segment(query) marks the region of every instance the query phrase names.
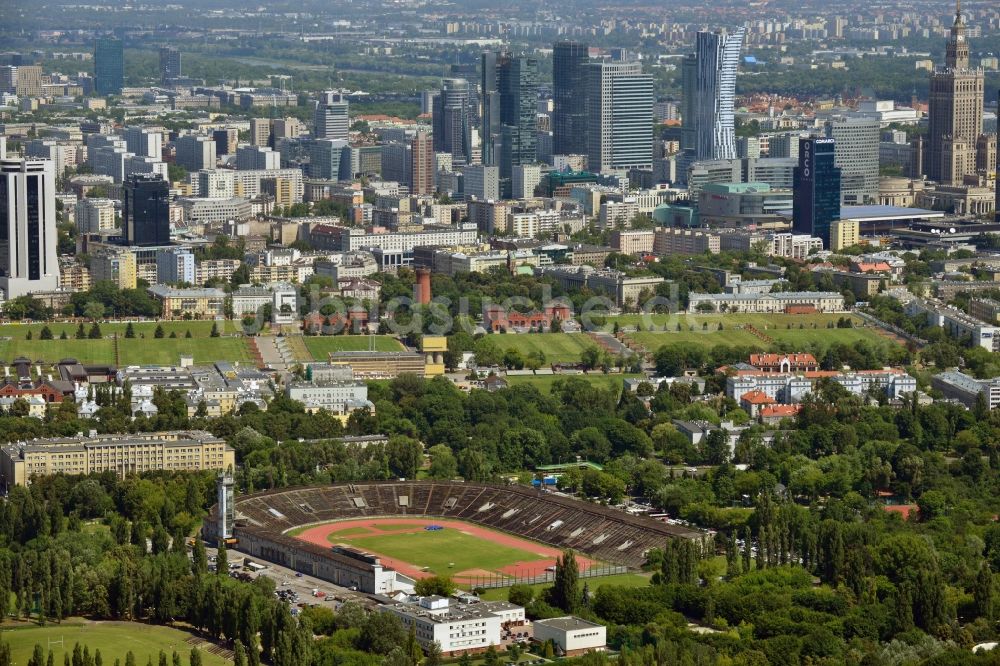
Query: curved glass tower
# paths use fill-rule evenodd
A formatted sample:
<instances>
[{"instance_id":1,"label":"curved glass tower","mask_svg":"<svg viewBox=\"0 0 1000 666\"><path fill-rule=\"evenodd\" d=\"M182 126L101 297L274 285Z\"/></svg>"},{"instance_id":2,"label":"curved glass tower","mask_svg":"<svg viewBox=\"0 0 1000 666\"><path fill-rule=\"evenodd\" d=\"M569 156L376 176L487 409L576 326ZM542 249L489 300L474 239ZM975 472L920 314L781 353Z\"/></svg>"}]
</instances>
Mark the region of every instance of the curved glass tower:
<instances>
[{"instance_id":1,"label":"curved glass tower","mask_svg":"<svg viewBox=\"0 0 1000 666\"><path fill-rule=\"evenodd\" d=\"M734 109L736 77L746 27L741 27L731 34L715 32L698 32L696 39L695 53L685 59L683 67L683 86L684 98L683 111L682 148L696 160L733 159L737 158L734 125Z\"/></svg>"}]
</instances>

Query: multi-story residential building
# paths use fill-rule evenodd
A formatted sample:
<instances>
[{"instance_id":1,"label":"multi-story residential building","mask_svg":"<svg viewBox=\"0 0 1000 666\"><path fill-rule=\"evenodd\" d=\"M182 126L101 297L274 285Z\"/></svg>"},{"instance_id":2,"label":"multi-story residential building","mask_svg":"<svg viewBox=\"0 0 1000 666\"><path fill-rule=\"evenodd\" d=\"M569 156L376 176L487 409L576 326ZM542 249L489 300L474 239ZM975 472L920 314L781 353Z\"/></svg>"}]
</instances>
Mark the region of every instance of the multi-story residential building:
<instances>
[{"instance_id":1,"label":"multi-story residential building","mask_svg":"<svg viewBox=\"0 0 1000 666\"><path fill-rule=\"evenodd\" d=\"M137 267L135 254L126 249L120 250L109 250L98 253L91 257L90 264L91 277L93 282L110 281L120 289L135 289L137 284Z\"/></svg>"},{"instance_id":2,"label":"multi-story residential building","mask_svg":"<svg viewBox=\"0 0 1000 666\"><path fill-rule=\"evenodd\" d=\"M461 172L463 176L463 191L466 198L483 201L493 201L501 198L501 177L500 168L496 166L474 165L462 167Z\"/></svg>"},{"instance_id":3,"label":"multi-story residential building","mask_svg":"<svg viewBox=\"0 0 1000 666\"><path fill-rule=\"evenodd\" d=\"M239 170L275 170L281 168L281 157L280 153L269 148L258 146L246 146L237 148L236 153L236 168Z\"/></svg>"},{"instance_id":4,"label":"multi-story residential building","mask_svg":"<svg viewBox=\"0 0 1000 666\"><path fill-rule=\"evenodd\" d=\"M162 160L162 146L163 136L161 132L146 129L142 127L133 126L126 129L123 135L128 151L138 156L152 158L157 161Z\"/></svg>"},{"instance_id":5,"label":"multi-story residential building","mask_svg":"<svg viewBox=\"0 0 1000 666\"><path fill-rule=\"evenodd\" d=\"M952 369L931 376L931 383L932 387L939 390L948 398L957 400L970 409L976 408L978 402L982 399L986 407L991 410L1000 407L1000 377L995 377L991 379L980 380L958 370Z\"/></svg>"},{"instance_id":6,"label":"multi-story residential building","mask_svg":"<svg viewBox=\"0 0 1000 666\"><path fill-rule=\"evenodd\" d=\"M620 230L612 232L610 241L611 247L624 254L639 255L649 254L653 252L655 231L651 230L632 230L622 231Z\"/></svg>"},{"instance_id":7,"label":"multi-story residential building","mask_svg":"<svg viewBox=\"0 0 1000 666\"><path fill-rule=\"evenodd\" d=\"M737 158L734 123L734 108L736 76L746 27L741 27L729 35L720 33L697 32L695 44L695 52L684 60L682 68L682 80L684 96L682 143L681 148L690 156L690 160L711 160Z\"/></svg>"},{"instance_id":8,"label":"multi-story residential building","mask_svg":"<svg viewBox=\"0 0 1000 666\"><path fill-rule=\"evenodd\" d=\"M845 308L843 295L837 292L779 292L764 294L720 294L690 293L688 311L692 313L706 311L713 312L772 313L795 312L843 312Z\"/></svg>"},{"instance_id":9,"label":"multi-story residential building","mask_svg":"<svg viewBox=\"0 0 1000 666\"><path fill-rule=\"evenodd\" d=\"M656 228L654 233L652 253L658 256L667 256L679 254L686 255L693 255L706 253L717 254L721 251L720 234L694 229L688 229L669 227Z\"/></svg>"},{"instance_id":10,"label":"multi-story residential building","mask_svg":"<svg viewBox=\"0 0 1000 666\"><path fill-rule=\"evenodd\" d=\"M196 175L198 196L203 198L222 199L231 199L235 197L234 172L230 170L214 169L201 169Z\"/></svg>"},{"instance_id":11,"label":"multi-story residential building","mask_svg":"<svg viewBox=\"0 0 1000 666\"><path fill-rule=\"evenodd\" d=\"M366 277L378 273L378 265L371 253L358 251L345 254L337 258L339 260L321 259L315 262L315 274L331 277L335 282L345 279Z\"/></svg>"},{"instance_id":12,"label":"multi-story residential building","mask_svg":"<svg viewBox=\"0 0 1000 666\"><path fill-rule=\"evenodd\" d=\"M860 241L860 223L856 220L833 220L831 224L830 249L836 253L846 248L858 245Z\"/></svg>"},{"instance_id":13,"label":"multi-story residential building","mask_svg":"<svg viewBox=\"0 0 1000 666\"><path fill-rule=\"evenodd\" d=\"M166 320L190 317L196 319L219 319L224 316L226 295L223 290L212 288L176 288L165 285L154 285L147 290L161 305L161 317Z\"/></svg>"},{"instance_id":14,"label":"multi-story residential building","mask_svg":"<svg viewBox=\"0 0 1000 666\"><path fill-rule=\"evenodd\" d=\"M178 138L174 143L176 151L175 163L191 172L195 172L205 169L214 169L216 162L216 145L214 140L208 136L192 135L186 135Z\"/></svg>"},{"instance_id":15,"label":"multi-story residential building","mask_svg":"<svg viewBox=\"0 0 1000 666\"><path fill-rule=\"evenodd\" d=\"M199 285L204 285L208 280L219 279L229 281L235 271L239 269L243 261L236 259L217 259L215 260L203 260L197 263L196 268L196 278L195 283Z\"/></svg>"},{"instance_id":16,"label":"multi-story residential building","mask_svg":"<svg viewBox=\"0 0 1000 666\"><path fill-rule=\"evenodd\" d=\"M627 228L631 226L633 220L639 213L639 206L637 202L634 198L630 197L622 201L605 201L600 204L598 220L600 227L604 229L615 228Z\"/></svg>"},{"instance_id":17,"label":"multi-story residential building","mask_svg":"<svg viewBox=\"0 0 1000 666\"><path fill-rule=\"evenodd\" d=\"M964 313L956 308L918 298L914 298L904 305L904 312L910 316L925 315L929 324L935 326L943 328L952 339L966 341L972 345L982 347L990 351L1000 351L1000 326L988 324Z\"/></svg>"},{"instance_id":18,"label":"multi-story residential building","mask_svg":"<svg viewBox=\"0 0 1000 666\"><path fill-rule=\"evenodd\" d=\"M251 145L265 147L273 145L272 133L274 120L267 118L252 118L250 122L250 137Z\"/></svg>"},{"instance_id":19,"label":"multi-story residential building","mask_svg":"<svg viewBox=\"0 0 1000 666\"><path fill-rule=\"evenodd\" d=\"M75 203L75 223L79 233L93 233L110 230L116 227L116 218L115 201L110 199L93 198L85 198Z\"/></svg>"},{"instance_id":20,"label":"multi-story residential building","mask_svg":"<svg viewBox=\"0 0 1000 666\"><path fill-rule=\"evenodd\" d=\"M332 225L318 225L310 230L310 241L316 249L344 252L350 252L363 249L378 248L395 256L397 261L405 261L405 265L409 265L412 261L413 248L421 245L469 245L477 240L477 230L474 225L466 223L461 225L448 226L426 225L418 231L394 232L343 227Z\"/></svg>"},{"instance_id":21,"label":"multi-story residential building","mask_svg":"<svg viewBox=\"0 0 1000 666\"><path fill-rule=\"evenodd\" d=\"M74 261L60 261L60 286L63 290L74 292L88 291L91 287L92 283L91 275L89 269L84 265Z\"/></svg>"},{"instance_id":22,"label":"multi-story residential building","mask_svg":"<svg viewBox=\"0 0 1000 666\"><path fill-rule=\"evenodd\" d=\"M19 441L0 448L0 469L7 485L27 485L33 477L57 474L78 475L111 471L121 475L160 470L171 471L226 470L235 467L235 452L224 441L205 431L190 430L131 434L97 434L93 432L87 436Z\"/></svg>"},{"instance_id":23,"label":"multi-story residential building","mask_svg":"<svg viewBox=\"0 0 1000 666\"><path fill-rule=\"evenodd\" d=\"M992 324L996 324L1000 323L1000 301L988 298L973 298L969 300L968 312L971 316L988 323Z\"/></svg>"},{"instance_id":24,"label":"multi-story residential building","mask_svg":"<svg viewBox=\"0 0 1000 666\"><path fill-rule=\"evenodd\" d=\"M157 283L165 284L169 283L173 284L184 283L193 285L198 284L195 266L195 259L193 253L188 248L167 248L158 250L156 255L157 277Z\"/></svg>"}]
</instances>

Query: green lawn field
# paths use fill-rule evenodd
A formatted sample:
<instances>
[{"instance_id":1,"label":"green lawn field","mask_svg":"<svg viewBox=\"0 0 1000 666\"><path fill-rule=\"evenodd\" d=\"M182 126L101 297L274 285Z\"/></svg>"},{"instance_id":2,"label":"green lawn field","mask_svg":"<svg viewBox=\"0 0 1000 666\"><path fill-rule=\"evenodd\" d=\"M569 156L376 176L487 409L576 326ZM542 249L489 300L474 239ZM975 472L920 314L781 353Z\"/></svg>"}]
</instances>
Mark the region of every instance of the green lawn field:
<instances>
[{"instance_id":1,"label":"green lawn field","mask_svg":"<svg viewBox=\"0 0 1000 666\"><path fill-rule=\"evenodd\" d=\"M177 364L182 353L193 353L195 363L209 363L220 360L246 363L251 361L246 339L242 337L205 337L153 339L151 335L144 339L132 339L118 338L121 365L163 364ZM5 340L0 339L0 359L8 363L19 356L54 364L64 358L72 357L84 363L98 363L115 364L114 342L111 338L77 340L72 338L65 340L41 340L36 337L31 340L16 338Z\"/></svg>"},{"instance_id":2,"label":"green lawn field","mask_svg":"<svg viewBox=\"0 0 1000 666\"><path fill-rule=\"evenodd\" d=\"M449 575L464 571L477 569L495 571L517 562L536 561L544 557L530 551L503 545L493 541L483 539L450 526L438 531L427 531L419 527L416 532L363 536L346 535L342 532L330 534L328 538L332 543L345 544L400 560L421 568L426 567L434 574Z\"/></svg>"},{"instance_id":3,"label":"green lawn field","mask_svg":"<svg viewBox=\"0 0 1000 666\"><path fill-rule=\"evenodd\" d=\"M209 337L214 321L152 321L132 323L137 338L143 335L152 339L157 325L161 325L167 335L175 331L179 337L183 337L186 332L190 331L193 337ZM63 330L71 337L75 334L78 325L74 323L55 323L6 324L0 325L0 337L12 337L24 339L29 329L35 339L46 324L57 338ZM100 327L103 335L109 336L115 333L123 336L127 327L126 323L101 322ZM239 321L217 321L218 328L221 333L242 333ZM90 322L84 322L85 329L89 330Z\"/></svg>"},{"instance_id":4,"label":"green lawn field","mask_svg":"<svg viewBox=\"0 0 1000 666\"><path fill-rule=\"evenodd\" d=\"M644 375L622 374L612 374L606 375L598 371L587 374L557 375L509 376L505 377L510 385L523 384L535 386L541 393L551 393L552 387L555 382L572 378L584 380L599 388L614 391L618 396L623 388L623 380L627 378L636 378Z\"/></svg>"},{"instance_id":5,"label":"green lawn field","mask_svg":"<svg viewBox=\"0 0 1000 666\"><path fill-rule=\"evenodd\" d=\"M651 574L639 573L626 573L607 576L580 579L579 587L582 591L584 583L588 585L590 592L594 594L601 585L610 585L628 587L642 587L650 584ZM507 601L509 588L493 588L487 590L481 597L486 600L500 600ZM530 586L538 593L552 584L544 583Z\"/></svg>"},{"instance_id":6,"label":"green lawn field","mask_svg":"<svg viewBox=\"0 0 1000 666\"><path fill-rule=\"evenodd\" d=\"M488 339L492 341L503 351L514 349L519 351L523 357L527 358L532 352L539 351L545 354L545 364L579 362L582 352L586 349L596 345L585 333L529 333L519 334L509 333L490 335Z\"/></svg>"},{"instance_id":7,"label":"green lawn field","mask_svg":"<svg viewBox=\"0 0 1000 666\"><path fill-rule=\"evenodd\" d=\"M893 345L892 341L871 327L860 327L858 318L850 317L857 327L848 329L827 328L828 324L848 315L830 314L798 315L715 314L711 315L651 315L655 330L645 330L627 334L632 339L653 352L662 345L686 343L710 347L718 345L745 346L763 350L771 346L740 326L750 324L777 342L784 342L794 345L818 345L825 347L833 343L852 345L862 342L879 345ZM640 315L625 315L617 319L622 326L636 326L640 320ZM675 330L679 322L681 330ZM721 322L723 329L717 330Z\"/></svg>"},{"instance_id":8,"label":"green lawn field","mask_svg":"<svg viewBox=\"0 0 1000 666\"><path fill-rule=\"evenodd\" d=\"M99 648L104 665L114 664L116 658L124 664L127 651L133 651L137 664L146 664L150 656L156 664L161 650L167 654L169 660L173 651L177 651L185 665L189 661L192 645L186 642L192 634L172 628L137 623L117 622L89 622L74 619L65 621L61 624L49 624L44 627L11 628L0 631L0 636L10 644L12 649L12 664L26 664L30 658L35 644L40 644L47 655L49 640L64 641L62 646L56 645L52 647L56 664L63 664L63 653L72 654L74 643L89 646L92 655ZM209 652L205 649L200 649L203 662L206 666L223 666L232 662ZM201 642L201 648L207 648L210 644Z\"/></svg>"},{"instance_id":9,"label":"green lawn field","mask_svg":"<svg viewBox=\"0 0 1000 666\"><path fill-rule=\"evenodd\" d=\"M700 328L703 322L707 322L710 328L717 328L717 323L722 322L725 328L733 327L748 323L762 330L776 328L785 328L789 324L796 328L801 324L807 328L812 328L814 324L819 328L825 328L828 323L835 322L844 317L848 317L856 326L861 324L862 320L854 315L839 313L820 313L799 315L738 313L720 314L698 314L676 313L674 314L652 314L648 315L626 314L607 318L608 322L617 322L621 326L634 326L651 321L660 331L665 324L671 331L679 321L685 329L691 324Z\"/></svg>"},{"instance_id":10,"label":"green lawn field","mask_svg":"<svg viewBox=\"0 0 1000 666\"><path fill-rule=\"evenodd\" d=\"M307 349L316 361L325 361L330 353L341 351L367 351L370 347L372 337L361 335L340 335L336 336L304 336L303 340ZM395 337L382 335L374 337L374 351L403 351L404 347Z\"/></svg>"}]
</instances>

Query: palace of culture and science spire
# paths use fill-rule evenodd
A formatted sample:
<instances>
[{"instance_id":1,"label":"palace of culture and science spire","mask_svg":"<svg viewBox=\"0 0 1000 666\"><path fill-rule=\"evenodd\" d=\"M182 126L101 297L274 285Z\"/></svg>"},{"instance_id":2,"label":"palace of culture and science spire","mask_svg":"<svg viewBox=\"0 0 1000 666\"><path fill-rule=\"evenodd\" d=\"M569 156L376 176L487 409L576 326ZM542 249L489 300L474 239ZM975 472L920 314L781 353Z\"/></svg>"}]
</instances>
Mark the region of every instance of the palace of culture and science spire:
<instances>
[{"instance_id":1,"label":"palace of culture and science spire","mask_svg":"<svg viewBox=\"0 0 1000 666\"><path fill-rule=\"evenodd\" d=\"M946 51L946 61L944 67L936 69L930 76L928 152L925 163L926 176L930 180L946 185L962 185L966 175L973 175L989 162L995 149L995 138L983 135L984 83L983 69L970 67L970 53L965 24L959 0Z\"/></svg>"}]
</instances>

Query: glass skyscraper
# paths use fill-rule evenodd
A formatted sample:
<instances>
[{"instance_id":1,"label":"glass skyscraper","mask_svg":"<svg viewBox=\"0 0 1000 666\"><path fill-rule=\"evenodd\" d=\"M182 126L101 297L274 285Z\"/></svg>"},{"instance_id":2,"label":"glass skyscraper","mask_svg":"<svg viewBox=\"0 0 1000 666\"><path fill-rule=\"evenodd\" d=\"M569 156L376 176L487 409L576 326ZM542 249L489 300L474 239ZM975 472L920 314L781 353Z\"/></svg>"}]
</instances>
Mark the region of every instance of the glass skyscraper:
<instances>
[{"instance_id":1,"label":"glass skyscraper","mask_svg":"<svg viewBox=\"0 0 1000 666\"><path fill-rule=\"evenodd\" d=\"M467 79L455 78L445 78L440 93L433 101L433 143L435 152L442 152L451 154L455 164L471 164L472 158L470 103L470 87Z\"/></svg>"},{"instance_id":2,"label":"glass skyscraper","mask_svg":"<svg viewBox=\"0 0 1000 666\"><path fill-rule=\"evenodd\" d=\"M126 245L139 246L169 245L170 240L169 197L169 184L157 174L137 174L129 175L123 189L123 237Z\"/></svg>"},{"instance_id":3,"label":"glass skyscraper","mask_svg":"<svg viewBox=\"0 0 1000 666\"><path fill-rule=\"evenodd\" d=\"M499 93L499 103L501 136L500 175L502 183L502 193L505 198L510 196L510 182L514 167L534 163L537 159L537 125L538 65L536 58L514 57L509 54L500 54L497 65L497 86Z\"/></svg>"},{"instance_id":4,"label":"glass skyscraper","mask_svg":"<svg viewBox=\"0 0 1000 666\"><path fill-rule=\"evenodd\" d=\"M746 27L741 27L729 35L716 32L697 32L695 52L684 59L682 71L683 101L682 149L694 160L733 159L737 158L734 125L735 82Z\"/></svg>"},{"instance_id":5,"label":"glass skyscraper","mask_svg":"<svg viewBox=\"0 0 1000 666\"><path fill-rule=\"evenodd\" d=\"M556 155L587 154L587 118L584 103L587 87L587 65L589 61L589 47L585 44L573 41L561 41L554 44L553 53L553 107L552 120L553 142L552 153Z\"/></svg>"},{"instance_id":6,"label":"glass skyscraper","mask_svg":"<svg viewBox=\"0 0 1000 666\"><path fill-rule=\"evenodd\" d=\"M124 85L124 66L123 43L121 39L107 38L98 38L95 43L94 62L94 88L96 93L100 95L107 95L120 94Z\"/></svg>"},{"instance_id":7,"label":"glass skyscraper","mask_svg":"<svg viewBox=\"0 0 1000 666\"><path fill-rule=\"evenodd\" d=\"M804 233L821 238L825 246L829 247L832 221L840 219L841 193L841 169L836 166L835 149L835 139L809 137L800 139L798 166L794 168L793 205L793 232Z\"/></svg>"}]
</instances>

